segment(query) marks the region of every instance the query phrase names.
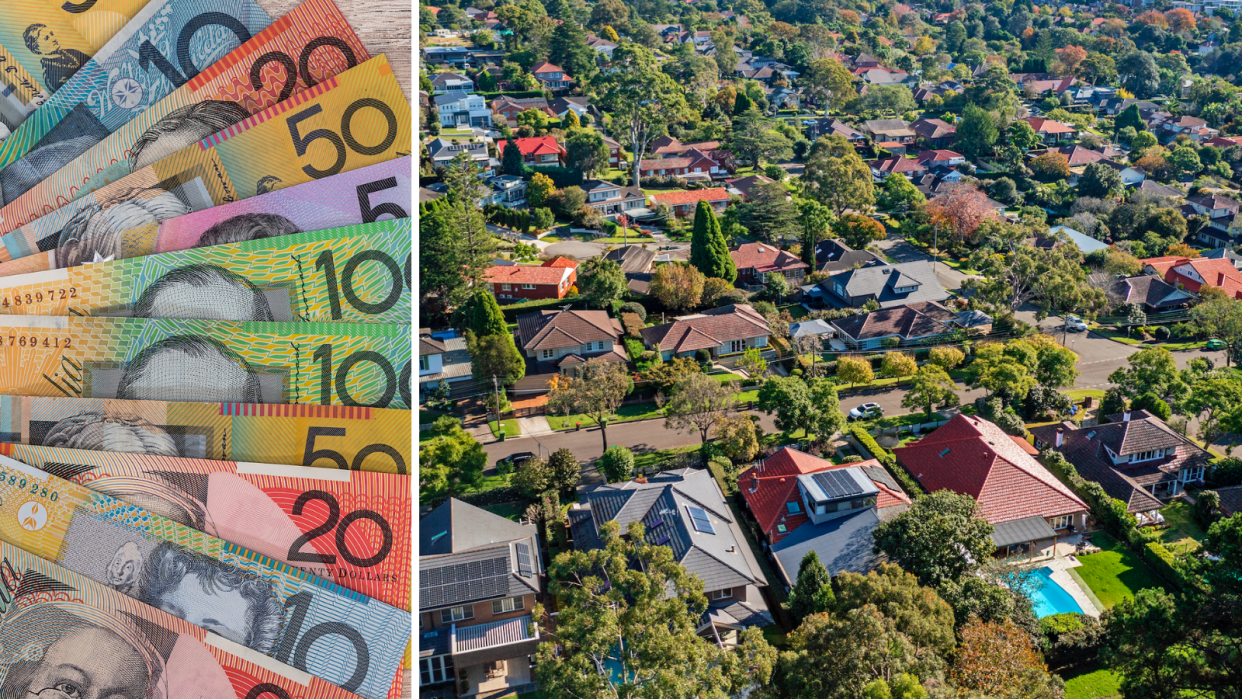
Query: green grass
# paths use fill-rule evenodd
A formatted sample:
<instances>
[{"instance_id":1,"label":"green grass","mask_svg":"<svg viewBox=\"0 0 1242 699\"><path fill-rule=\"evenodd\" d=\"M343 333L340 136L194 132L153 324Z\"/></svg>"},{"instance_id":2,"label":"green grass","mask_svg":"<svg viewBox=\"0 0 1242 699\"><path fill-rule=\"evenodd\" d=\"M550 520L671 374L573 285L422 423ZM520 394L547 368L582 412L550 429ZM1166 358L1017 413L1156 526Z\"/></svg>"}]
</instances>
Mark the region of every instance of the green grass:
<instances>
[{"instance_id":1,"label":"green grass","mask_svg":"<svg viewBox=\"0 0 1242 699\"><path fill-rule=\"evenodd\" d=\"M635 461L635 471L646 469L652 469L658 466L671 456L677 453L691 453L696 452L701 448L698 444L693 446L681 447L664 450L659 450L640 453L634 453Z\"/></svg>"},{"instance_id":2,"label":"green grass","mask_svg":"<svg viewBox=\"0 0 1242 699\"><path fill-rule=\"evenodd\" d=\"M1206 534L1194 517L1193 506L1180 499L1172 502L1160 511L1169 527L1160 532L1160 541L1172 552L1179 553L1197 549Z\"/></svg>"},{"instance_id":3,"label":"green grass","mask_svg":"<svg viewBox=\"0 0 1242 699\"><path fill-rule=\"evenodd\" d=\"M1159 345L1168 351L1179 351L1201 349L1206 345L1206 340L1201 341L1168 343L1166 343Z\"/></svg>"},{"instance_id":4,"label":"green grass","mask_svg":"<svg viewBox=\"0 0 1242 699\"><path fill-rule=\"evenodd\" d=\"M922 410L918 412L902 415L886 417L866 422L869 426L880 429L889 429L938 420L942 418L934 412L931 416L927 416Z\"/></svg>"},{"instance_id":5,"label":"green grass","mask_svg":"<svg viewBox=\"0 0 1242 699\"><path fill-rule=\"evenodd\" d=\"M585 242L591 242L605 244L617 244L615 245L632 244L653 243L654 239L651 237L644 236L637 232L626 238L618 236L598 238L594 237L588 237Z\"/></svg>"},{"instance_id":6,"label":"green grass","mask_svg":"<svg viewBox=\"0 0 1242 699\"><path fill-rule=\"evenodd\" d=\"M1133 345L1139 345L1144 343L1141 340L1126 336L1126 332L1103 328L1100 326L1094 326L1090 328L1091 332L1101 336L1124 344Z\"/></svg>"},{"instance_id":7,"label":"green grass","mask_svg":"<svg viewBox=\"0 0 1242 699\"><path fill-rule=\"evenodd\" d=\"M662 409L653 402L622 405L609 420L610 425L621 422L625 422L663 417ZM547 418L552 430L569 430L575 428L575 423L581 423L583 427L595 427L595 421L590 417L580 414L560 415L548 414Z\"/></svg>"},{"instance_id":8,"label":"green grass","mask_svg":"<svg viewBox=\"0 0 1242 699\"><path fill-rule=\"evenodd\" d=\"M788 311L791 317L794 321L798 321L809 314L809 311L801 304L792 304L779 307L779 310Z\"/></svg>"},{"instance_id":9,"label":"green grass","mask_svg":"<svg viewBox=\"0 0 1242 699\"><path fill-rule=\"evenodd\" d=\"M1075 389L1064 392L1076 403L1081 401L1088 397L1093 398L1093 403L1097 403L1105 396L1105 391L1098 389Z\"/></svg>"},{"instance_id":10,"label":"green grass","mask_svg":"<svg viewBox=\"0 0 1242 699\"><path fill-rule=\"evenodd\" d=\"M492 513L517 522L525 511L524 503L510 502L486 506L482 508Z\"/></svg>"},{"instance_id":11,"label":"green grass","mask_svg":"<svg viewBox=\"0 0 1242 699\"><path fill-rule=\"evenodd\" d=\"M515 418L507 418L500 421L499 425L495 420L489 420L489 427L494 437L499 438L501 429L503 429L506 437L515 437L521 435Z\"/></svg>"},{"instance_id":12,"label":"green grass","mask_svg":"<svg viewBox=\"0 0 1242 699\"><path fill-rule=\"evenodd\" d=\"M1103 699L1121 696L1120 682L1122 677L1113 671L1101 668L1088 667L1081 669L1076 669L1063 676L1065 680L1065 699Z\"/></svg>"},{"instance_id":13,"label":"green grass","mask_svg":"<svg viewBox=\"0 0 1242 699\"><path fill-rule=\"evenodd\" d=\"M1092 537L1092 543L1101 548L1101 552L1078 557L1083 565L1076 570L1106 608L1110 608L1126 599L1132 599L1138 590L1164 587L1163 583L1142 561L1138 555L1104 532L1096 532Z\"/></svg>"}]
</instances>

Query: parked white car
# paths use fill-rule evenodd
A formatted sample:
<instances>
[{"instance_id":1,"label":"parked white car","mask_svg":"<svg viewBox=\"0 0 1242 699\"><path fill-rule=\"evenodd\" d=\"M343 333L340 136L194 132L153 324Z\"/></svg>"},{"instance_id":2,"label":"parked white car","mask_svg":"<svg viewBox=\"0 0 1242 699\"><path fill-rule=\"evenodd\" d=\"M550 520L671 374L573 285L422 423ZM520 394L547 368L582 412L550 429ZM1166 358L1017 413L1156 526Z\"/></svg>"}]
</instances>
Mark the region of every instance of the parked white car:
<instances>
[{"instance_id":1,"label":"parked white car","mask_svg":"<svg viewBox=\"0 0 1242 699\"><path fill-rule=\"evenodd\" d=\"M851 421L857 420L878 418L882 416L883 412L881 407L876 403L864 403L850 410L848 416Z\"/></svg>"},{"instance_id":2,"label":"parked white car","mask_svg":"<svg viewBox=\"0 0 1242 699\"><path fill-rule=\"evenodd\" d=\"M1087 331L1088 327L1085 321L1076 315L1067 315L1065 318L1065 324L1067 329L1072 332L1083 332Z\"/></svg>"}]
</instances>

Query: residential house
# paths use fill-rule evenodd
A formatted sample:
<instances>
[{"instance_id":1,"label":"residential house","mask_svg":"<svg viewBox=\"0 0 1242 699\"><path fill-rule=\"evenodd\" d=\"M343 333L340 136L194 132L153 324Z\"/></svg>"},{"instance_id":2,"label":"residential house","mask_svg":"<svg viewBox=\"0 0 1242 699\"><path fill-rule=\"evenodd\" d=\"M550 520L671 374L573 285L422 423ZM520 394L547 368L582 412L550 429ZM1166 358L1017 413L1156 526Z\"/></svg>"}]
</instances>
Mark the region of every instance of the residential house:
<instances>
[{"instance_id":1,"label":"residential house","mask_svg":"<svg viewBox=\"0 0 1242 699\"><path fill-rule=\"evenodd\" d=\"M832 325L837 329L839 338L852 350L870 350L882 348L886 339L895 338L902 345L924 343L953 331L957 314L936 302L928 301L896 306L832 321Z\"/></svg>"},{"instance_id":2,"label":"residential house","mask_svg":"<svg viewBox=\"0 0 1242 699\"><path fill-rule=\"evenodd\" d=\"M510 128L517 128L517 115L529 110L535 110L542 111L550 117L556 118L546 98L542 97L532 98L515 98L508 96L501 96L491 101L489 107L494 114L500 115Z\"/></svg>"},{"instance_id":3,"label":"residential house","mask_svg":"<svg viewBox=\"0 0 1242 699\"><path fill-rule=\"evenodd\" d=\"M705 152L695 149L691 149L679 157L665 157L658 159L641 161L639 168L642 177L658 176L672 176L679 177L688 181L709 181L715 177L725 177L727 173L719 162Z\"/></svg>"},{"instance_id":4,"label":"residential house","mask_svg":"<svg viewBox=\"0 0 1242 699\"><path fill-rule=\"evenodd\" d=\"M856 73L866 85L879 85L884 86L904 84L910 77L908 73L898 70L890 70L883 68L872 68Z\"/></svg>"},{"instance_id":5,"label":"residential house","mask_svg":"<svg viewBox=\"0 0 1242 699\"><path fill-rule=\"evenodd\" d=\"M750 200L756 185L772 183L774 181L762 175L751 175L745 177L726 180L727 184L729 185L728 190L731 195L740 197L744 202Z\"/></svg>"},{"instance_id":6,"label":"residential house","mask_svg":"<svg viewBox=\"0 0 1242 699\"><path fill-rule=\"evenodd\" d=\"M482 96L474 94L457 91L433 96L439 116L441 127L454 128L490 128L492 124L492 114Z\"/></svg>"},{"instance_id":7,"label":"residential house","mask_svg":"<svg viewBox=\"0 0 1242 699\"><path fill-rule=\"evenodd\" d=\"M775 620L760 591L768 582L721 490L708 469L686 469L667 471L625 482L602 485L584 495L585 503L574 504L569 511L569 522L574 548L583 551L601 548L605 545L601 533L604 523L616 522L623 536L632 522L644 524L644 539L648 544L669 547L674 559L690 574L702 580L708 606L697 626L697 633L724 648L732 648L739 643L741 633L747 628L772 626Z\"/></svg>"},{"instance_id":8,"label":"residential house","mask_svg":"<svg viewBox=\"0 0 1242 699\"><path fill-rule=\"evenodd\" d=\"M639 187L624 187L610 181L592 179L584 182L582 188L587 196L586 206L595 210L606 220L615 221L620 215L630 219L646 217L652 214L651 210L646 208L647 197Z\"/></svg>"},{"instance_id":9,"label":"residential house","mask_svg":"<svg viewBox=\"0 0 1242 699\"><path fill-rule=\"evenodd\" d=\"M553 99L549 104L552 114L559 119L565 119L572 110L580 120L585 116L590 116L598 121L602 121L599 111L592 105L588 97L576 96L564 96Z\"/></svg>"},{"instance_id":10,"label":"residential house","mask_svg":"<svg viewBox=\"0 0 1242 699\"><path fill-rule=\"evenodd\" d=\"M587 38L587 45L604 55L606 59L610 61L618 44L602 38L592 35Z\"/></svg>"},{"instance_id":11,"label":"residential house","mask_svg":"<svg viewBox=\"0 0 1242 699\"><path fill-rule=\"evenodd\" d=\"M525 265L512 265L510 266L492 266L485 270L483 276L493 294L502 303L534 299L564 298L576 281L576 269Z\"/></svg>"},{"instance_id":12,"label":"residential house","mask_svg":"<svg viewBox=\"0 0 1242 699\"><path fill-rule=\"evenodd\" d=\"M942 148L951 144L955 141L956 127L940 119L919 119L910 124L910 128L923 143L932 148Z\"/></svg>"},{"instance_id":13,"label":"residential house","mask_svg":"<svg viewBox=\"0 0 1242 699\"><path fill-rule=\"evenodd\" d=\"M1242 145L1242 137L1238 136L1217 136L1205 142L1204 145L1211 145L1221 149L1224 149L1229 147Z\"/></svg>"},{"instance_id":14,"label":"residential house","mask_svg":"<svg viewBox=\"0 0 1242 699\"><path fill-rule=\"evenodd\" d=\"M622 168L625 162L622 158L622 147L619 142L603 134L602 139L609 152L609 167L612 169L618 169Z\"/></svg>"},{"instance_id":15,"label":"residential house","mask_svg":"<svg viewBox=\"0 0 1242 699\"><path fill-rule=\"evenodd\" d=\"M1018 83L1024 95L1039 97L1049 95L1059 96L1073 85L1076 80L1072 77L1054 78L1028 79Z\"/></svg>"},{"instance_id":16,"label":"residential house","mask_svg":"<svg viewBox=\"0 0 1242 699\"><path fill-rule=\"evenodd\" d=\"M1150 197L1166 197L1176 199L1182 199L1186 196L1184 192L1172 186L1161 184L1153 180L1146 180L1137 187L1136 191Z\"/></svg>"},{"instance_id":17,"label":"residential house","mask_svg":"<svg viewBox=\"0 0 1242 699\"><path fill-rule=\"evenodd\" d=\"M649 150L653 155L663 157L672 157L681 156L692 150L698 150L711 155L722 146L720 141L707 141L691 143L683 143L678 139L667 135L658 137L649 144Z\"/></svg>"},{"instance_id":18,"label":"residential house","mask_svg":"<svg viewBox=\"0 0 1242 699\"><path fill-rule=\"evenodd\" d=\"M564 73L563 69L548 62L544 61L531 68L531 73L544 89L555 92L568 89L572 82L571 78Z\"/></svg>"},{"instance_id":19,"label":"residential house","mask_svg":"<svg viewBox=\"0 0 1242 699\"><path fill-rule=\"evenodd\" d=\"M462 68L475 64L470 48L455 46L424 46L422 49L424 61L430 65L452 65Z\"/></svg>"},{"instance_id":20,"label":"residential house","mask_svg":"<svg viewBox=\"0 0 1242 699\"><path fill-rule=\"evenodd\" d=\"M737 482L748 512L755 519L787 588L794 587L803 557L813 550L832 576L846 572L867 574L886 559L875 551L872 534L879 525L908 509L911 500L884 467L874 459L856 463L836 464L786 446L743 472Z\"/></svg>"},{"instance_id":21,"label":"residential house","mask_svg":"<svg viewBox=\"0 0 1242 699\"><path fill-rule=\"evenodd\" d=\"M958 414L947 423L921 439L893 450L898 462L930 493L945 489L972 496L977 502L981 516L993 525L993 541L1000 555L1036 554L1056 544L1057 537L1085 530L1089 508L1083 501L1033 457L1034 449L1022 438L1006 434L994 424L979 417Z\"/></svg>"},{"instance_id":22,"label":"residential house","mask_svg":"<svg viewBox=\"0 0 1242 699\"><path fill-rule=\"evenodd\" d=\"M427 329L419 329L419 385L420 401L438 389L441 381L446 381L451 390L472 379L471 360L466 348L464 337L459 337L453 330L437 332Z\"/></svg>"},{"instance_id":23,"label":"residential house","mask_svg":"<svg viewBox=\"0 0 1242 699\"><path fill-rule=\"evenodd\" d=\"M1227 248L1218 248L1206 252L1201 256L1211 259L1226 259L1237 269L1242 270L1242 256Z\"/></svg>"},{"instance_id":24,"label":"residential house","mask_svg":"<svg viewBox=\"0 0 1242 699\"><path fill-rule=\"evenodd\" d=\"M965 156L950 150L930 150L918 153L916 157L918 163L929 169L940 167L954 167L966 162Z\"/></svg>"},{"instance_id":25,"label":"residential house","mask_svg":"<svg viewBox=\"0 0 1242 699\"><path fill-rule=\"evenodd\" d=\"M928 172L929 168L917 159L907 158L902 155L870 161L869 165L874 178L881 180L895 174L900 174L911 180L920 177Z\"/></svg>"},{"instance_id":26,"label":"residential house","mask_svg":"<svg viewBox=\"0 0 1242 699\"><path fill-rule=\"evenodd\" d=\"M1041 139L1044 143L1052 144L1073 140L1078 133L1074 127L1049 119L1038 117L1029 117L1025 119L1036 133Z\"/></svg>"},{"instance_id":27,"label":"residential house","mask_svg":"<svg viewBox=\"0 0 1242 699\"><path fill-rule=\"evenodd\" d=\"M490 176L493 169L492 160L486 143L470 139L437 137L425 145L432 163L433 167L444 166L456 158L459 154L464 153L473 161L482 167L486 176Z\"/></svg>"},{"instance_id":28,"label":"residential house","mask_svg":"<svg viewBox=\"0 0 1242 699\"><path fill-rule=\"evenodd\" d=\"M516 138L512 140L522 155L524 164L531 167L540 166L561 166L566 153L564 147L557 141L555 136L543 136L539 137ZM501 146L501 153L503 157L503 150L508 144Z\"/></svg>"},{"instance_id":29,"label":"residential house","mask_svg":"<svg viewBox=\"0 0 1242 699\"><path fill-rule=\"evenodd\" d=\"M1242 512L1242 485L1236 485L1222 488L1216 488L1216 491L1220 498L1220 511L1223 517L1231 517Z\"/></svg>"},{"instance_id":30,"label":"residential house","mask_svg":"<svg viewBox=\"0 0 1242 699\"><path fill-rule=\"evenodd\" d=\"M466 686L463 696L495 696L536 691L533 657L542 638L537 619L530 614L540 597L546 570L541 554L537 525L518 523L455 499L449 499L421 519L419 527L418 600L418 682L420 694L444 687Z\"/></svg>"},{"instance_id":31,"label":"residential house","mask_svg":"<svg viewBox=\"0 0 1242 699\"><path fill-rule=\"evenodd\" d=\"M1099 162L1117 171L1124 186L1133 186L1138 185L1146 181L1146 173L1144 169L1136 165L1131 165L1125 162L1112 159L1106 159Z\"/></svg>"},{"instance_id":32,"label":"residential house","mask_svg":"<svg viewBox=\"0 0 1242 699\"><path fill-rule=\"evenodd\" d=\"M503 175L491 178L488 182L492 189L492 196L489 202L508 208L520 208L526 206L527 183L522 177L514 175Z\"/></svg>"},{"instance_id":33,"label":"residential house","mask_svg":"<svg viewBox=\"0 0 1242 699\"><path fill-rule=\"evenodd\" d=\"M903 119L876 119L864 121L860 128L861 132L869 137L874 141L883 142L895 142L905 144L911 143L916 139L917 135Z\"/></svg>"},{"instance_id":34,"label":"residential house","mask_svg":"<svg viewBox=\"0 0 1242 699\"><path fill-rule=\"evenodd\" d=\"M797 341L812 338L819 339L820 349L830 349L829 340L837 334L837 330L829 323L821 319L790 323L789 330L791 340Z\"/></svg>"},{"instance_id":35,"label":"residential house","mask_svg":"<svg viewBox=\"0 0 1242 699\"><path fill-rule=\"evenodd\" d=\"M813 141L825 136L837 134L843 135L847 140L856 145L866 141L866 136L846 123L834 118L823 118L815 121L807 127L807 137Z\"/></svg>"},{"instance_id":36,"label":"residential house","mask_svg":"<svg viewBox=\"0 0 1242 699\"><path fill-rule=\"evenodd\" d=\"M1167 256L1140 260L1145 274L1151 274L1163 279L1170 284L1194 293L1199 293L1204 286L1219 288L1228 296L1234 298L1242 298L1242 275L1229 260L1221 258L1190 258Z\"/></svg>"},{"instance_id":37,"label":"residential house","mask_svg":"<svg viewBox=\"0 0 1242 699\"><path fill-rule=\"evenodd\" d=\"M930 263L924 260L890 265L863 267L835 274L813 287L808 293L812 301L825 306L861 308L868 300L875 299L884 308L925 301L943 301L950 295L941 285Z\"/></svg>"},{"instance_id":38,"label":"residential house","mask_svg":"<svg viewBox=\"0 0 1242 699\"><path fill-rule=\"evenodd\" d=\"M1234 199L1218 194L1202 194L1186 198L1187 204L1192 207L1197 214L1205 214L1211 219L1216 219L1234 216L1239 212L1240 204Z\"/></svg>"},{"instance_id":39,"label":"residential house","mask_svg":"<svg viewBox=\"0 0 1242 699\"><path fill-rule=\"evenodd\" d=\"M799 286L809 266L796 255L767 243L747 243L739 246L729 252L738 271L738 286L765 285L772 275L779 275L787 279L791 286Z\"/></svg>"},{"instance_id":40,"label":"residential house","mask_svg":"<svg viewBox=\"0 0 1242 699\"><path fill-rule=\"evenodd\" d=\"M433 94L458 93L470 93L474 91L475 87L473 81L468 77L460 74L449 72L444 73L437 73L431 80L433 90Z\"/></svg>"},{"instance_id":41,"label":"residential house","mask_svg":"<svg viewBox=\"0 0 1242 699\"><path fill-rule=\"evenodd\" d=\"M1146 313L1155 313L1167 311L1181 307L1193 302L1197 297L1193 294L1168 283L1158 277L1149 275L1139 275L1139 276L1117 279L1113 282L1109 295L1117 298L1119 303L1137 304L1142 306Z\"/></svg>"},{"instance_id":42,"label":"residential house","mask_svg":"<svg viewBox=\"0 0 1242 699\"><path fill-rule=\"evenodd\" d=\"M1081 427L1068 422L1031 428L1037 448L1058 450L1072 464L1083 478L1100 484L1110 496L1126 504L1127 511L1140 517L1141 523L1150 523L1152 514L1164 506L1162 501L1175 497L1184 491L1186 484L1202 480L1214 456L1193 441L1179 434L1157 417L1141 409L1108 416L1107 421L1091 427Z\"/></svg>"},{"instance_id":43,"label":"residential house","mask_svg":"<svg viewBox=\"0 0 1242 699\"><path fill-rule=\"evenodd\" d=\"M1084 256L1102 250L1108 250L1110 246L1102 241L1095 239L1065 225L1058 225L1049 228L1047 240L1055 241L1059 236L1063 236L1071 243L1075 245ZM1046 247L1054 247L1052 244Z\"/></svg>"},{"instance_id":44,"label":"residential house","mask_svg":"<svg viewBox=\"0 0 1242 699\"><path fill-rule=\"evenodd\" d=\"M1160 111L1161 106L1153 102L1131 98L1110 97L1099 102L1099 108L1102 113L1109 116L1117 116L1132 105L1138 105L1140 117L1146 122L1152 113Z\"/></svg>"},{"instance_id":45,"label":"residential house","mask_svg":"<svg viewBox=\"0 0 1242 699\"><path fill-rule=\"evenodd\" d=\"M800 104L801 94L801 89L793 89L786 87L776 87L767 93L766 97L769 105L769 109L773 112L784 109L798 109Z\"/></svg>"},{"instance_id":46,"label":"residential house","mask_svg":"<svg viewBox=\"0 0 1242 699\"><path fill-rule=\"evenodd\" d=\"M677 217L693 216L699 201L706 201L716 214L723 213L730 200L730 196L725 188L707 188L698 190L657 192L648 196L653 209L662 204L669 206Z\"/></svg>"},{"instance_id":47,"label":"residential house","mask_svg":"<svg viewBox=\"0 0 1242 699\"><path fill-rule=\"evenodd\" d=\"M1177 136L1185 134L1191 141L1199 142L1209 141L1219 135L1219 131L1208 126L1206 121L1197 117L1185 115L1160 121L1153 129L1162 141L1173 141Z\"/></svg>"},{"instance_id":48,"label":"residential house","mask_svg":"<svg viewBox=\"0 0 1242 699\"><path fill-rule=\"evenodd\" d=\"M700 314L678 317L669 323L643 328L641 334L644 347L659 352L665 361L678 357L694 357L697 351L706 350L715 361L725 358L732 362L747 349L758 348L762 351L769 352L769 339L771 332L767 320L749 304L735 304L708 310Z\"/></svg>"},{"instance_id":49,"label":"residential house","mask_svg":"<svg viewBox=\"0 0 1242 699\"><path fill-rule=\"evenodd\" d=\"M817 242L815 251L816 271L830 275L860 267L883 265L888 264L884 258L865 250L855 250L839 239L826 239Z\"/></svg>"},{"instance_id":50,"label":"residential house","mask_svg":"<svg viewBox=\"0 0 1242 699\"><path fill-rule=\"evenodd\" d=\"M964 176L957 170L941 166L932 169L921 175L915 176L911 181L926 198L931 199L936 195L946 191L961 181Z\"/></svg>"},{"instance_id":51,"label":"residential house","mask_svg":"<svg viewBox=\"0 0 1242 699\"><path fill-rule=\"evenodd\" d=\"M618 263L627 280L627 287L632 293L644 296L648 294L656 256L656 252L640 245L627 245L614 248L605 253L604 258Z\"/></svg>"},{"instance_id":52,"label":"residential house","mask_svg":"<svg viewBox=\"0 0 1242 699\"><path fill-rule=\"evenodd\" d=\"M623 329L619 321L609 317L607 312L602 310L546 310L519 315L513 340L527 361L527 375L547 375L564 372L590 359L607 355L606 360L624 363L628 361L622 342Z\"/></svg>"},{"instance_id":53,"label":"residential house","mask_svg":"<svg viewBox=\"0 0 1242 699\"><path fill-rule=\"evenodd\" d=\"M1058 152L1066 156L1067 162L1071 169L1082 168L1089 164L1106 160L1107 156L1100 151L1090 149L1080 145L1074 144L1069 144L1051 150Z\"/></svg>"}]
</instances>

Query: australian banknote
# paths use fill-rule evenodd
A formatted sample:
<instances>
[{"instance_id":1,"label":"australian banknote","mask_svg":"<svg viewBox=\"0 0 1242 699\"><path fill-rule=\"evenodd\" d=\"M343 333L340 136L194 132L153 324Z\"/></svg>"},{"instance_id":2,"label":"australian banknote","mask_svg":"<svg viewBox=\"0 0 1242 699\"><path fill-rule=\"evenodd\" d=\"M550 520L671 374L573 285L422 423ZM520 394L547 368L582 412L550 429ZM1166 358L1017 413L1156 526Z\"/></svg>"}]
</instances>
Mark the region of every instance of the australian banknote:
<instances>
[{"instance_id":1,"label":"australian banknote","mask_svg":"<svg viewBox=\"0 0 1242 699\"><path fill-rule=\"evenodd\" d=\"M358 696L286 664L281 664L223 636L197 626L11 544L0 542L0 673L0 686L5 696L50 699L105 697L100 687L108 689L110 699L169 699L174 698L249 699L272 697L308 699L348 699Z\"/></svg>"},{"instance_id":2,"label":"australian banknote","mask_svg":"<svg viewBox=\"0 0 1242 699\"><path fill-rule=\"evenodd\" d=\"M4 47L12 59L22 66L28 75L32 76L48 94L54 93L88 62L95 53L95 48L73 25L74 14L65 10L60 3L50 0L5 0L0 10L0 46Z\"/></svg>"},{"instance_id":3,"label":"australian banknote","mask_svg":"<svg viewBox=\"0 0 1242 699\"><path fill-rule=\"evenodd\" d=\"M88 398L16 396L0 395L0 441L44 446L207 459L244 461L404 474L410 475L413 462L411 410L322 405L173 402Z\"/></svg>"},{"instance_id":4,"label":"australian banknote","mask_svg":"<svg viewBox=\"0 0 1242 699\"><path fill-rule=\"evenodd\" d=\"M0 278L0 315L79 315L218 320L339 321L358 323L409 323L411 316L411 219L386 221L191 249ZM228 303L242 295L255 303Z\"/></svg>"},{"instance_id":5,"label":"australian banknote","mask_svg":"<svg viewBox=\"0 0 1242 699\"><path fill-rule=\"evenodd\" d=\"M149 90L141 108L123 111L106 104L94 109L101 117L98 122L109 135L97 141L75 131L71 138L84 149L57 147L59 156L49 159L43 146L8 166L12 168L35 164L31 158L40 157L37 170L46 176L23 192L5 189L5 217L16 211L19 218L53 211L76 197L86 183L112 181L238 122L369 58L367 51L331 0L308 0L160 100L163 88L171 88L175 83L159 82L159 90ZM25 123L17 137L33 137L63 115L66 99L52 98L48 109L42 109ZM62 136L71 136L58 126Z\"/></svg>"},{"instance_id":6,"label":"australian banknote","mask_svg":"<svg viewBox=\"0 0 1242 699\"><path fill-rule=\"evenodd\" d=\"M109 42L59 90L0 145L0 201L6 205L66 165L121 126L272 24L269 16L252 0L152 0Z\"/></svg>"},{"instance_id":7,"label":"australian banknote","mask_svg":"<svg viewBox=\"0 0 1242 699\"><path fill-rule=\"evenodd\" d=\"M74 247L78 253L57 256L66 266L125 255L122 251L135 230L156 226L162 220L411 154L411 110L384 56L378 56L239 123L100 188L87 184L87 193L67 205L1 237L0 262L56 248ZM7 229L17 212L6 207L0 229Z\"/></svg>"},{"instance_id":8,"label":"australian banknote","mask_svg":"<svg viewBox=\"0 0 1242 699\"><path fill-rule=\"evenodd\" d=\"M89 397L198 402L289 403L410 408L411 344L409 325L170 320L28 316L4 316L0 318L0 393L15 395ZM259 304L257 299L243 295L218 300L222 303Z\"/></svg>"},{"instance_id":9,"label":"australian banknote","mask_svg":"<svg viewBox=\"0 0 1242 699\"><path fill-rule=\"evenodd\" d=\"M0 539L210 631L226 639L369 699L384 699L395 681L410 635L412 621L410 613L359 594L146 509L97 492L0 455Z\"/></svg>"},{"instance_id":10,"label":"australian banknote","mask_svg":"<svg viewBox=\"0 0 1242 699\"><path fill-rule=\"evenodd\" d=\"M410 156L406 156L235 202L164 220L155 227L144 227L129 232L124 248L113 259L169 252L242 241L408 217L413 188ZM59 268L58 247L0 264L0 277ZM71 248L67 248L63 260L72 259Z\"/></svg>"},{"instance_id":11,"label":"australian banknote","mask_svg":"<svg viewBox=\"0 0 1242 699\"><path fill-rule=\"evenodd\" d=\"M52 3L71 16L71 22L87 42L98 51L128 24L131 19L148 4L149 0L83 0L79 2L53 2Z\"/></svg>"},{"instance_id":12,"label":"australian banknote","mask_svg":"<svg viewBox=\"0 0 1242 699\"><path fill-rule=\"evenodd\" d=\"M0 443L0 453L64 479L146 509L229 542L267 556L390 605L407 609L410 605L412 505L410 476L295 466L118 453Z\"/></svg>"}]
</instances>

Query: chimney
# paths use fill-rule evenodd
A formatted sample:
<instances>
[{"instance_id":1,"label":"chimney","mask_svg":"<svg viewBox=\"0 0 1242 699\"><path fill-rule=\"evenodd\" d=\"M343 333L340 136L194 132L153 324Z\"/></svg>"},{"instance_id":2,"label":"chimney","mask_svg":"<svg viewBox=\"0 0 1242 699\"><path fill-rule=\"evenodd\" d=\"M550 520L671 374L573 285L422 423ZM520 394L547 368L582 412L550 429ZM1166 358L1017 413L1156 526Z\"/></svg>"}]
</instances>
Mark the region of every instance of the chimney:
<instances>
[{"instance_id":1,"label":"chimney","mask_svg":"<svg viewBox=\"0 0 1242 699\"><path fill-rule=\"evenodd\" d=\"M634 479L636 483L645 484L648 482L646 477L644 476L639 476Z\"/></svg>"},{"instance_id":2,"label":"chimney","mask_svg":"<svg viewBox=\"0 0 1242 699\"><path fill-rule=\"evenodd\" d=\"M750 492L753 493L757 492L759 481L757 473L752 473L752 481L751 485Z\"/></svg>"},{"instance_id":3,"label":"chimney","mask_svg":"<svg viewBox=\"0 0 1242 699\"><path fill-rule=\"evenodd\" d=\"M1058 450L1063 446L1064 433L1064 428L1058 428L1056 433L1055 446Z\"/></svg>"},{"instance_id":4,"label":"chimney","mask_svg":"<svg viewBox=\"0 0 1242 699\"><path fill-rule=\"evenodd\" d=\"M1131 418L1131 410L1127 408L1123 413L1122 420L1124 422L1129 422Z\"/></svg>"}]
</instances>

